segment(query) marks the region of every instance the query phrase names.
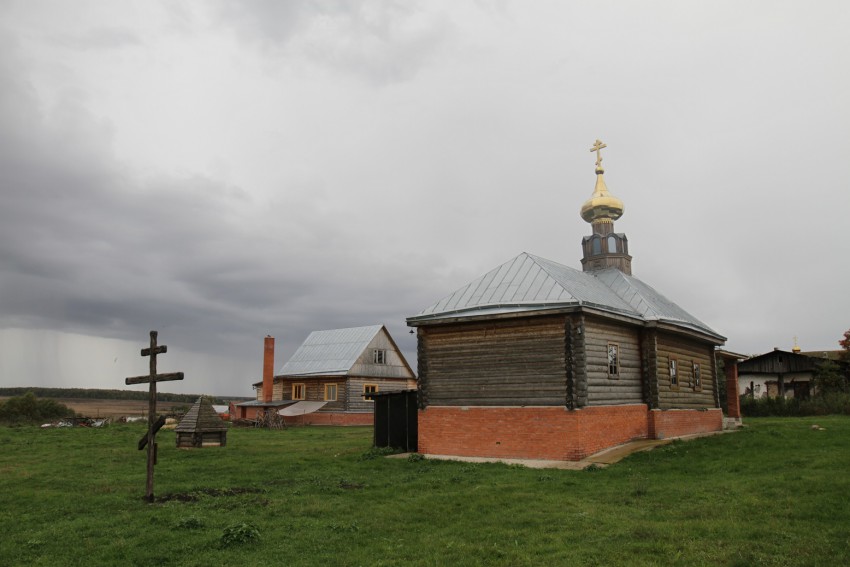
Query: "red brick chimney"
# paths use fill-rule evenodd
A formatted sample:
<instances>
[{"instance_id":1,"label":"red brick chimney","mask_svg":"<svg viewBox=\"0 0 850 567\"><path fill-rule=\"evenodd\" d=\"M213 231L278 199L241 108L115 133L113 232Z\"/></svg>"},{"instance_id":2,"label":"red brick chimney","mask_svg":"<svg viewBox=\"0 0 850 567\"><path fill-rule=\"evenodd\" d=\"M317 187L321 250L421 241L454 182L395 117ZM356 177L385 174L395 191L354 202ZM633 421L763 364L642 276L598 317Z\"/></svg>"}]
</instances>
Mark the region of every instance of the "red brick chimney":
<instances>
[{"instance_id":1,"label":"red brick chimney","mask_svg":"<svg viewBox=\"0 0 850 567\"><path fill-rule=\"evenodd\" d=\"M264 355L263 374L262 397L262 401L267 403L272 401L273 391L274 354L274 343L275 339L271 336L267 336L264 341Z\"/></svg>"}]
</instances>

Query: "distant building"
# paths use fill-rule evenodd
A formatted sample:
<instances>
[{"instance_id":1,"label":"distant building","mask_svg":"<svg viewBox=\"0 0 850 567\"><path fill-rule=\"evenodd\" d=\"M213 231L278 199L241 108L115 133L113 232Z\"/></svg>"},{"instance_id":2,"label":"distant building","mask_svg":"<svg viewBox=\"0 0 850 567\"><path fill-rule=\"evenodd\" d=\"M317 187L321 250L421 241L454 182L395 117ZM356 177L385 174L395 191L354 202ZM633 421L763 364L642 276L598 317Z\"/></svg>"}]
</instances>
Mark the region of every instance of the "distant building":
<instances>
[{"instance_id":1,"label":"distant building","mask_svg":"<svg viewBox=\"0 0 850 567\"><path fill-rule=\"evenodd\" d=\"M582 271L524 252L407 319L408 325L418 329L418 448L421 453L510 458L573 460L633 439L671 437L722 430L723 416L718 401L714 350L726 339L632 274L627 236L614 231L614 221L624 213L623 203L608 191L598 151L605 146L597 141L596 187L581 209L581 217L592 226L592 234L582 239Z\"/></svg>"},{"instance_id":2,"label":"distant building","mask_svg":"<svg viewBox=\"0 0 850 567\"><path fill-rule=\"evenodd\" d=\"M738 395L756 398L773 397L806 398L815 393L814 376L820 363L827 359L837 362L841 351L831 351L802 353L796 348L790 352L774 348L773 351L749 358L738 363Z\"/></svg>"},{"instance_id":3,"label":"distant building","mask_svg":"<svg viewBox=\"0 0 850 567\"><path fill-rule=\"evenodd\" d=\"M248 418L260 408L276 411L285 417L286 423L352 425L372 425L374 401L365 398L363 394L404 390L415 386L415 375L384 325L319 331L312 332L274 377L271 372L273 361L274 339L266 338L266 358L271 354L272 362L266 361L263 382L256 383L257 400L237 405L238 411Z\"/></svg>"}]
</instances>

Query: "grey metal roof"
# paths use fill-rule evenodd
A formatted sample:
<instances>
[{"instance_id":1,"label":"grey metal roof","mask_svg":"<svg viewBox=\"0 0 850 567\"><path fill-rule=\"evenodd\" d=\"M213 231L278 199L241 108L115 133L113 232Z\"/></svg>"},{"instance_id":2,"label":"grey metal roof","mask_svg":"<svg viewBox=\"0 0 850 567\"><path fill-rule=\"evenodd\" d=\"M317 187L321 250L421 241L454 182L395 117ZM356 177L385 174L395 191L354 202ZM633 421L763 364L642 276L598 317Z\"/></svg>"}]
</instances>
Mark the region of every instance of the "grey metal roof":
<instances>
[{"instance_id":1,"label":"grey metal roof","mask_svg":"<svg viewBox=\"0 0 850 567\"><path fill-rule=\"evenodd\" d=\"M298 375L346 375L362 353L382 328L382 324L370 326L342 329L318 331L312 332L280 370L279 375L293 376Z\"/></svg>"},{"instance_id":2,"label":"grey metal roof","mask_svg":"<svg viewBox=\"0 0 850 567\"><path fill-rule=\"evenodd\" d=\"M665 321L692 328L723 340L723 337L680 307L637 278L628 276L613 268L591 272L585 272L524 252L425 309L417 315L407 319L408 323L414 323L449 318L539 311L546 309L586 306L612 312L646 321Z\"/></svg>"}]
</instances>

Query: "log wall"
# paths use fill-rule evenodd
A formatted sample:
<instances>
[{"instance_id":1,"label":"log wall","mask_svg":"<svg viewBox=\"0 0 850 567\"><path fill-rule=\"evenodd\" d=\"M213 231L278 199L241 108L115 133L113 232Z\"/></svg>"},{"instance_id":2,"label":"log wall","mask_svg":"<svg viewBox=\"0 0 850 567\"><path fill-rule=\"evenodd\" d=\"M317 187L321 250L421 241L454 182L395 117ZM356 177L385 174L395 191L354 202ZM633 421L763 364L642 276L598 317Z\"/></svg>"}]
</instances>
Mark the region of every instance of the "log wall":
<instances>
[{"instance_id":1,"label":"log wall","mask_svg":"<svg viewBox=\"0 0 850 567\"><path fill-rule=\"evenodd\" d=\"M364 389L364 385L369 384L373 384L378 386L378 392L390 392L404 390L415 386L414 381L409 382L406 380L392 380L370 377L350 377L346 385L348 404L345 410L356 412L367 412L371 413L374 409L374 402L363 397Z\"/></svg>"},{"instance_id":2,"label":"log wall","mask_svg":"<svg viewBox=\"0 0 850 567\"><path fill-rule=\"evenodd\" d=\"M715 394L715 376L713 362L714 349L712 345L667 333L659 332L657 336L657 360L656 364L658 395L658 405L659 409L682 408L696 409L716 407ZM671 385L669 362L671 358L677 359L679 387ZM700 364L701 387L697 388L694 383L693 370L693 363Z\"/></svg>"},{"instance_id":3,"label":"log wall","mask_svg":"<svg viewBox=\"0 0 850 567\"><path fill-rule=\"evenodd\" d=\"M604 405L638 403L643 403L642 373L639 328L610 322L598 318L586 317L584 327L584 350L586 358L587 388L587 405ZM609 375L608 347L610 343L617 344L619 353L619 372L617 376Z\"/></svg>"},{"instance_id":4,"label":"log wall","mask_svg":"<svg viewBox=\"0 0 850 567\"><path fill-rule=\"evenodd\" d=\"M540 317L512 320L419 328L419 373L420 405L462 406L564 406L567 398L567 379L564 317Z\"/></svg>"}]
</instances>

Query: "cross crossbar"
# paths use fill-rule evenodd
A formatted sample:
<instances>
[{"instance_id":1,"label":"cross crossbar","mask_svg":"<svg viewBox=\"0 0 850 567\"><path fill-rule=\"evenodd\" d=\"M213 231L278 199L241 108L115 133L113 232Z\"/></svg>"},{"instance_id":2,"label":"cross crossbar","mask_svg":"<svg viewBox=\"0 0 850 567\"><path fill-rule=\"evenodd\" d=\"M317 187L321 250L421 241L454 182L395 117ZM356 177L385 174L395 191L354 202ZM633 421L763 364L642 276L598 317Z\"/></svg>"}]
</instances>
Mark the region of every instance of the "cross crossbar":
<instances>
[{"instance_id":1,"label":"cross crossbar","mask_svg":"<svg viewBox=\"0 0 850 567\"><path fill-rule=\"evenodd\" d=\"M158 382L183 380L184 376L184 372L177 372L173 373L169 373L157 374L153 376L147 375L125 378L125 384L127 385Z\"/></svg>"}]
</instances>

